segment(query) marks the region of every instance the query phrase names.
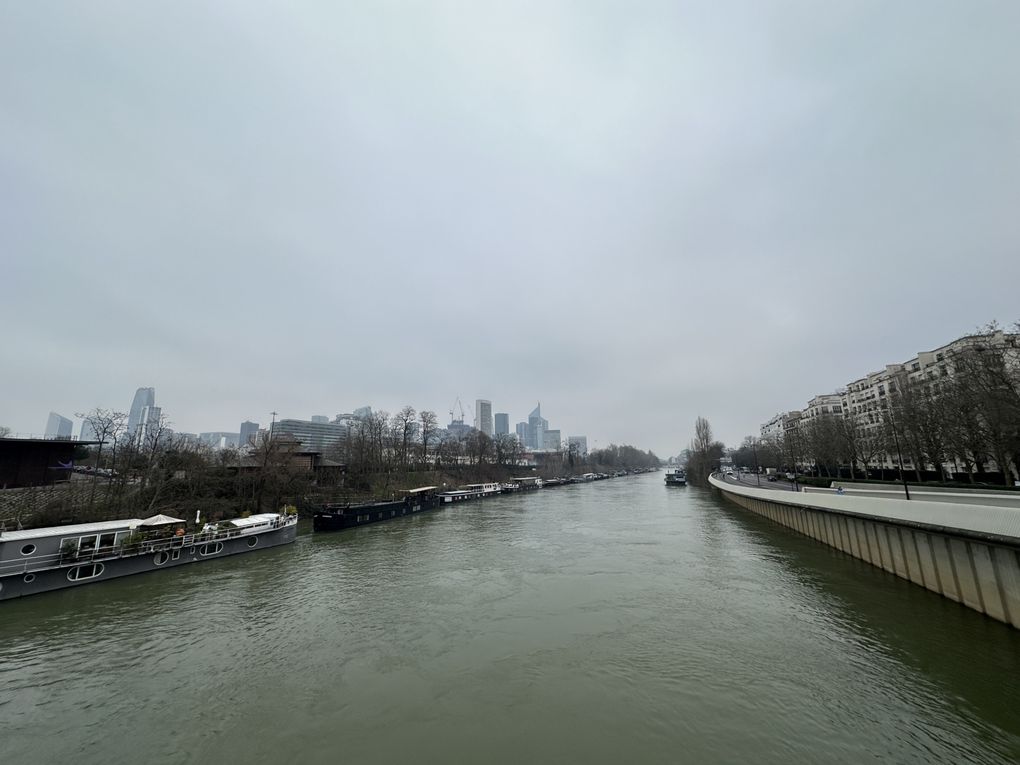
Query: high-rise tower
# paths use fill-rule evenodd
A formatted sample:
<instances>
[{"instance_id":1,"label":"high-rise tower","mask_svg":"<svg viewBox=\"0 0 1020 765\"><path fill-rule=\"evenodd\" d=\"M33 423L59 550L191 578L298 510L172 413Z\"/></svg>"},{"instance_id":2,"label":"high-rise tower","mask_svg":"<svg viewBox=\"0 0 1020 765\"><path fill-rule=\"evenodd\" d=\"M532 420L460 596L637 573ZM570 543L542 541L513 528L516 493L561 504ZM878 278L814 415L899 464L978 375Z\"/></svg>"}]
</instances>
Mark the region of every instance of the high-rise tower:
<instances>
[{"instance_id":1,"label":"high-rise tower","mask_svg":"<svg viewBox=\"0 0 1020 765\"><path fill-rule=\"evenodd\" d=\"M548 428L549 423L541 415L540 402L533 411L529 414L528 421L526 446L531 448L540 450L545 448L545 432Z\"/></svg>"},{"instance_id":2,"label":"high-rise tower","mask_svg":"<svg viewBox=\"0 0 1020 765\"><path fill-rule=\"evenodd\" d=\"M130 409L127 426L127 434L132 437L138 428L144 424L143 417L143 412L146 408L155 406L155 393L153 387L137 389Z\"/></svg>"},{"instance_id":3,"label":"high-rise tower","mask_svg":"<svg viewBox=\"0 0 1020 765\"><path fill-rule=\"evenodd\" d=\"M492 438L493 432L492 404L490 400L476 399L476 409L474 427Z\"/></svg>"}]
</instances>

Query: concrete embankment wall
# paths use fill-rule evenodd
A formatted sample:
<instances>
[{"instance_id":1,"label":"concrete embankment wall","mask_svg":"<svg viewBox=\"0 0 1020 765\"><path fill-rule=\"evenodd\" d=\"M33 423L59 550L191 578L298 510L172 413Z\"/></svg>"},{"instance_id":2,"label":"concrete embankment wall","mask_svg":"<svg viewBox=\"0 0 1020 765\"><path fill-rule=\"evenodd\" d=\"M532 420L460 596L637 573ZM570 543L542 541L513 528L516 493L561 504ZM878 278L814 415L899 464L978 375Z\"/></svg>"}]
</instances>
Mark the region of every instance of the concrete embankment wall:
<instances>
[{"instance_id":1,"label":"concrete embankment wall","mask_svg":"<svg viewBox=\"0 0 1020 765\"><path fill-rule=\"evenodd\" d=\"M1014 627L1020 628L1020 511L1006 508L832 495L805 494L739 486L713 477L710 482L732 501L742 507Z\"/></svg>"}]
</instances>

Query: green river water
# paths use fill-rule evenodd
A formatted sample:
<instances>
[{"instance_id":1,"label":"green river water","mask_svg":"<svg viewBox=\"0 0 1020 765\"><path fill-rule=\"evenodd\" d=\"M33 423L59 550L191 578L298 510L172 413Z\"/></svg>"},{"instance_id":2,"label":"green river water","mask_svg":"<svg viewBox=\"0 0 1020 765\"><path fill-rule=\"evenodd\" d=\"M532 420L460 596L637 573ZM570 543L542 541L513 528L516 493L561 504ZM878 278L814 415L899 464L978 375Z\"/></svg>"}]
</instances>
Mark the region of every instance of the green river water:
<instances>
[{"instance_id":1,"label":"green river water","mask_svg":"<svg viewBox=\"0 0 1020 765\"><path fill-rule=\"evenodd\" d=\"M464 504L343 533L315 535L303 527L295 545L0 604L0 757L4 763L591 763L992 763L1020 761L1020 633L731 505L711 490L665 487L657 473Z\"/></svg>"}]
</instances>

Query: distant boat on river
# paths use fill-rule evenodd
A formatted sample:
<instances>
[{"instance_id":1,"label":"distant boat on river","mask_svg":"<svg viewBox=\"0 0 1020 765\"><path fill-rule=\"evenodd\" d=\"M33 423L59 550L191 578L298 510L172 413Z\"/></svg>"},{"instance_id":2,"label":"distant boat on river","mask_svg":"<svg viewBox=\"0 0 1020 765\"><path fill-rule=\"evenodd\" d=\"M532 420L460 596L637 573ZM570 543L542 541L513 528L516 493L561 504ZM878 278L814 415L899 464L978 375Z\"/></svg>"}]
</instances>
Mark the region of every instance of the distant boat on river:
<instances>
[{"instance_id":1,"label":"distant boat on river","mask_svg":"<svg viewBox=\"0 0 1020 765\"><path fill-rule=\"evenodd\" d=\"M665 484L668 486L687 486L686 472L680 468L676 468L671 470L667 470L665 477Z\"/></svg>"}]
</instances>

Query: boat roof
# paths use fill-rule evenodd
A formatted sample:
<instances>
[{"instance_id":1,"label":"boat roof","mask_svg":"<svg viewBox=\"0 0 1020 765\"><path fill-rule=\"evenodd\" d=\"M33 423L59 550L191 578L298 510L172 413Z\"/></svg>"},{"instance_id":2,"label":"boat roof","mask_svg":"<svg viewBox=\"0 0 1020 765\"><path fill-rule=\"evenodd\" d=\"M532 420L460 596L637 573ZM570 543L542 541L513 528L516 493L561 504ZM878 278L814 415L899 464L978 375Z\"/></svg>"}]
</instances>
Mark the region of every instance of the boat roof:
<instances>
[{"instance_id":1,"label":"boat roof","mask_svg":"<svg viewBox=\"0 0 1020 765\"><path fill-rule=\"evenodd\" d=\"M140 524L144 526L152 526L165 525L179 523L186 523L183 519L176 518L163 514L159 514L145 519Z\"/></svg>"},{"instance_id":2,"label":"boat roof","mask_svg":"<svg viewBox=\"0 0 1020 765\"><path fill-rule=\"evenodd\" d=\"M111 521L107 521L23 530L0 532L0 542L27 540L44 537L61 536L78 536L90 533L97 533L106 531L127 529L135 527L142 523L142 519L133 518Z\"/></svg>"},{"instance_id":3,"label":"boat roof","mask_svg":"<svg viewBox=\"0 0 1020 765\"><path fill-rule=\"evenodd\" d=\"M430 491L434 491L439 487L433 486L427 486L425 487L420 487L412 489L406 490L406 493L411 494L423 493Z\"/></svg>"},{"instance_id":4,"label":"boat roof","mask_svg":"<svg viewBox=\"0 0 1020 765\"><path fill-rule=\"evenodd\" d=\"M497 484L494 481L489 483L480 483L466 484L461 488L470 489L482 487L493 486Z\"/></svg>"},{"instance_id":5,"label":"boat roof","mask_svg":"<svg viewBox=\"0 0 1020 765\"><path fill-rule=\"evenodd\" d=\"M226 521L237 527L243 528L269 522L279 517L277 513L266 513L262 514L257 514L244 518L237 518Z\"/></svg>"}]
</instances>

